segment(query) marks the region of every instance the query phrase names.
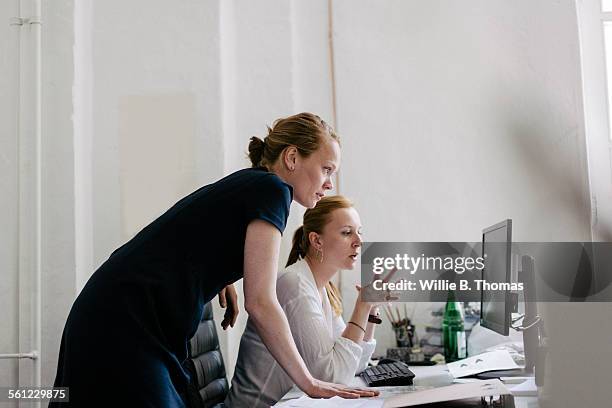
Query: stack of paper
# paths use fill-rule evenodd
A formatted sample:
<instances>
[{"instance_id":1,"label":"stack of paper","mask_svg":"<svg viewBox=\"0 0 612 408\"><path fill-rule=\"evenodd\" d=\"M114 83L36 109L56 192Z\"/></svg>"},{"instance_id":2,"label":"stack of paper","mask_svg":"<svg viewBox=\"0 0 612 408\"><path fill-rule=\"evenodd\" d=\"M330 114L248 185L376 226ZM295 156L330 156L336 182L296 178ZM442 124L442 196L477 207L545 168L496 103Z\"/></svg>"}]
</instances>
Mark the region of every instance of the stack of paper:
<instances>
[{"instance_id":1,"label":"stack of paper","mask_svg":"<svg viewBox=\"0 0 612 408\"><path fill-rule=\"evenodd\" d=\"M485 353L447 364L448 371L456 378L459 378L474 375L488 371L499 370L520 369L520 367L516 364L507 350L498 350Z\"/></svg>"},{"instance_id":2,"label":"stack of paper","mask_svg":"<svg viewBox=\"0 0 612 408\"><path fill-rule=\"evenodd\" d=\"M381 408L384 404L382 399L367 398L353 399L343 399L339 397L334 397L330 399L315 399L305 396L297 399L291 400L277 404L275 407L290 408L344 408L342 407L350 408Z\"/></svg>"}]
</instances>

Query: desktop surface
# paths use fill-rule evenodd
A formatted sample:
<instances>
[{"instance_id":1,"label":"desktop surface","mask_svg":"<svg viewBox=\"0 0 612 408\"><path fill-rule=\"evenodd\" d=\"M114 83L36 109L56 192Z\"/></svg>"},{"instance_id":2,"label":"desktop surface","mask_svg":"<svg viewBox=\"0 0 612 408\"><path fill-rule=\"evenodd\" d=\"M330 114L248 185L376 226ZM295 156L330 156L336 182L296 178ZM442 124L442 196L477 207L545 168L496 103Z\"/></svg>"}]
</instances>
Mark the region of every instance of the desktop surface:
<instances>
[{"instance_id":1,"label":"desktop surface","mask_svg":"<svg viewBox=\"0 0 612 408\"><path fill-rule=\"evenodd\" d=\"M410 370L415 374L413 385L407 386L383 387L375 387L380 393L379 398L384 399L398 394L445 386L453 384L454 379L444 364L432 366L410 366ZM537 397L527 397L514 395L513 398L508 398L500 405L494 405L497 407L530 408L539 408ZM481 407L479 400L469 401L455 401L451 404L447 403L435 404L428 404L426 408L447 407L469 407L476 406ZM283 402L303 396L305 394L298 390L292 390L283 397L279 402ZM365 384L361 378L357 376L353 380L350 385L357 387L365 387ZM470 380L462 379L457 382L465 382ZM509 389L512 384L506 384Z\"/></svg>"}]
</instances>

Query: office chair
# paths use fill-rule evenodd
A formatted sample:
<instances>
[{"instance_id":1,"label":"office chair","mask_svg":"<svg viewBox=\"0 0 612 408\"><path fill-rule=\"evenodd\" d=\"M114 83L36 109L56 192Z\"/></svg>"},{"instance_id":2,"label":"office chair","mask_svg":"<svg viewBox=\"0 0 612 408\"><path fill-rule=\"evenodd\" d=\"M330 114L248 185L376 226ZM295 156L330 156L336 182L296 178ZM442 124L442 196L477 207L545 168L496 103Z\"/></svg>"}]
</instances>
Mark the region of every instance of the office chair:
<instances>
[{"instance_id":1,"label":"office chair","mask_svg":"<svg viewBox=\"0 0 612 408\"><path fill-rule=\"evenodd\" d=\"M191 376L191 380L189 396L191 408L225 408L223 402L228 392L228 384L223 359L220 351L217 333L213 317L212 303L208 302L204 308L204 312L196 333L190 341L189 348L189 357L186 364Z\"/></svg>"}]
</instances>

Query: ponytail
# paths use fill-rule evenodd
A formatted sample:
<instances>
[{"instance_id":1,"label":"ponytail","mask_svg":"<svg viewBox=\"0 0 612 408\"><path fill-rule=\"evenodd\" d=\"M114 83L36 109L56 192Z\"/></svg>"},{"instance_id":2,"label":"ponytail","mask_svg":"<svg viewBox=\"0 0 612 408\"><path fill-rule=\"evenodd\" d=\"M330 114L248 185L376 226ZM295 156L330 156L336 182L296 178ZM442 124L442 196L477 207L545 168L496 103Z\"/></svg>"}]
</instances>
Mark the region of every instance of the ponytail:
<instances>
[{"instance_id":1,"label":"ponytail","mask_svg":"<svg viewBox=\"0 0 612 408\"><path fill-rule=\"evenodd\" d=\"M302 224L295 232L292 241L292 246L285 268L293 264L305 256L305 254L302 248L302 244L304 232L304 228Z\"/></svg>"}]
</instances>

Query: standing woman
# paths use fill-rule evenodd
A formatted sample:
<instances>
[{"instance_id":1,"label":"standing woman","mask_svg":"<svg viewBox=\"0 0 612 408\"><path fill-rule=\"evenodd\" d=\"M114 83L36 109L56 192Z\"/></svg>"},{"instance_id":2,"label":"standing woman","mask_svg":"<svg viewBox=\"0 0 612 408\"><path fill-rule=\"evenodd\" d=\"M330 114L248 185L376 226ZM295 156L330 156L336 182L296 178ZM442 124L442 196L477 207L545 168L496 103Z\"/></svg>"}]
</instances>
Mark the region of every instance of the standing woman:
<instances>
[{"instance_id":1,"label":"standing woman","mask_svg":"<svg viewBox=\"0 0 612 408\"><path fill-rule=\"evenodd\" d=\"M340 149L336 133L322 120L312 113L303 113L276 121L265 139L251 138L249 154L253 167L238 171L185 197L116 251L91 277L73 304L62 335L55 387L69 387L70 404L50 403L52 407L128 406L133 407L185 407L189 377L183 364L187 357L187 343L195 332L205 304L219 293L229 300L228 309L222 324L224 328L235 323L236 297L232 283L243 277L246 309L257 331L273 356L300 388L312 397L330 397L336 395L352 398L376 394L320 381L312 377L298 353L286 318L276 298L276 271L280 242L292 199L311 209L332 186L331 176L340 165Z\"/></svg>"}]
</instances>

